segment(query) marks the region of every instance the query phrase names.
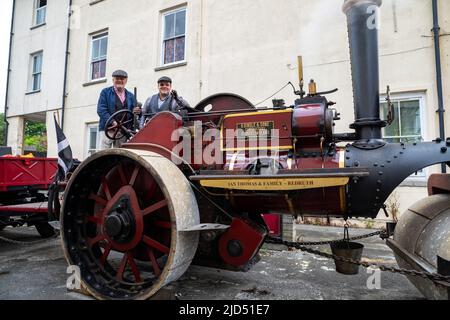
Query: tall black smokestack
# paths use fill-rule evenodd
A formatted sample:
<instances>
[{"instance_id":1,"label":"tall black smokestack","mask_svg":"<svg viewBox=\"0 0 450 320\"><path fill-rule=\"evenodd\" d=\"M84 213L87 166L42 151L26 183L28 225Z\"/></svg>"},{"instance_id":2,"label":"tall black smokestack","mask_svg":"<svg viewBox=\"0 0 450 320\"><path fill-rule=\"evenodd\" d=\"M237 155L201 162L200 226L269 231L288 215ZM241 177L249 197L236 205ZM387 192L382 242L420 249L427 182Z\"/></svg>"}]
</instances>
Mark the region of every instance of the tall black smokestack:
<instances>
[{"instance_id":1,"label":"tall black smokestack","mask_svg":"<svg viewBox=\"0 0 450 320\"><path fill-rule=\"evenodd\" d=\"M378 12L383 0L345 0L343 7L343 11L347 16L353 86L355 115L355 123L350 126L355 130L359 139L369 140L382 139L381 128L387 125L385 122L380 120L379 76L378 43Z\"/></svg>"}]
</instances>

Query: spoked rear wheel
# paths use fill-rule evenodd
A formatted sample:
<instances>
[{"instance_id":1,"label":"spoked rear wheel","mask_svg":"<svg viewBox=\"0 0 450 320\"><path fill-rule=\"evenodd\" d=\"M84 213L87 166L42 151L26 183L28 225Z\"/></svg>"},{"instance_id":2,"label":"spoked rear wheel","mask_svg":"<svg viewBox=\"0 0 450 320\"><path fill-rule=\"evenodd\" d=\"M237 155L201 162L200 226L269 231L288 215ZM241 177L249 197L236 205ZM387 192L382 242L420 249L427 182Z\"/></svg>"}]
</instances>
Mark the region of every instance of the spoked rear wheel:
<instances>
[{"instance_id":1,"label":"spoked rear wheel","mask_svg":"<svg viewBox=\"0 0 450 320\"><path fill-rule=\"evenodd\" d=\"M188 181L182 173L173 163L157 154L149 152L118 149L112 149L98 153L87 160L77 169L68 185L63 206L62 233L65 252L68 262L79 267L83 284L92 295L100 299L148 299L165 285L178 279L188 268L195 254L198 243L198 233L188 233L180 231L191 226L199 224L199 215L196 200Z\"/></svg>"}]
</instances>

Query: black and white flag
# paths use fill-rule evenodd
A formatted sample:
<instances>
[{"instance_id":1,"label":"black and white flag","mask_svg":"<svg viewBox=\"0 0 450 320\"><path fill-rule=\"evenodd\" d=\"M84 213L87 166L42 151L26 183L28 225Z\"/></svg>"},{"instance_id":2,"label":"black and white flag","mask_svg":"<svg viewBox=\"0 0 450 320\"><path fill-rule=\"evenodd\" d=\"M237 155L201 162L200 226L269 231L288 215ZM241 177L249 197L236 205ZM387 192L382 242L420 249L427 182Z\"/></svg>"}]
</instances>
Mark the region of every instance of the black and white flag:
<instances>
[{"instance_id":1,"label":"black and white flag","mask_svg":"<svg viewBox=\"0 0 450 320\"><path fill-rule=\"evenodd\" d=\"M64 180L66 175L72 168L74 164L73 156L72 155L72 151L68 141L57 121L56 116L54 114L55 125L57 138L58 148L58 173L57 178L59 181Z\"/></svg>"}]
</instances>

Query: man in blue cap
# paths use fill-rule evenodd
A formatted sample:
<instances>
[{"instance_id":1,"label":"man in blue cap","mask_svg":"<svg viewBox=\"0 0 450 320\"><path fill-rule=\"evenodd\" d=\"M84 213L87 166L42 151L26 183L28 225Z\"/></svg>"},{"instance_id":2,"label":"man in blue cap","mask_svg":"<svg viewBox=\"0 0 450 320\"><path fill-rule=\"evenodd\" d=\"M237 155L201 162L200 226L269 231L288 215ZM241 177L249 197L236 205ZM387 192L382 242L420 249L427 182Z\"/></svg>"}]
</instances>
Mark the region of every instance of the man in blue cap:
<instances>
[{"instance_id":1,"label":"man in blue cap","mask_svg":"<svg viewBox=\"0 0 450 320\"><path fill-rule=\"evenodd\" d=\"M141 124L141 128L145 126L146 121L158 113L166 111L178 113L184 115L190 107L189 103L179 96L175 90L172 90L172 79L168 77L164 76L158 80L158 88L159 92L146 100L142 111Z\"/></svg>"},{"instance_id":2,"label":"man in blue cap","mask_svg":"<svg viewBox=\"0 0 450 320\"><path fill-rule=\"evenodd\" d=\"M105 127L107 121L115 112L122 110L128 110L133 111L133 113L138 115L142 112L138 106L137 108L137 102L135 96L125 88L128 80L128 73L122 70L117 70L112 73L113 82L113 86L103 89L100 95L97 108L97 112L100 118L99 128L100 134L100 149L102 150L114 147L119 147L126 141L126 137L118 141L114 141L108 138L105 133L106 128Z\"/></svg>"}]
</instances>

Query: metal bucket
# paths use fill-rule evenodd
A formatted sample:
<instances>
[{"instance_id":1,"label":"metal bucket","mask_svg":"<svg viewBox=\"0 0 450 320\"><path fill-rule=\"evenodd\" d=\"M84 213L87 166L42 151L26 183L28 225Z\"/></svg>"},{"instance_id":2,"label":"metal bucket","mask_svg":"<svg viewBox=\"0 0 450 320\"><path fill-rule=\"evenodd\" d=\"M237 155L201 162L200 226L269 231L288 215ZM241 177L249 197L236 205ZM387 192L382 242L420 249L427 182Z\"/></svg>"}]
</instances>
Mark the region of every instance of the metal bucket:
<instances>
[{"instance_id":1,"label":"metal bucket","mask_svg":"<svg viewBox=\"0 0 450 320\"><path fill-rule=\"evenodd\" d=\"M394 235L397 224L397 222L387 222L386 225L386 230L388 237L390 237Z\"/></svg>"},{"instance_id":2,"label":"metal bucket","mask_svg":"<svg viewBox=\"0 0 450 320\"><path fill-rule=\"evenodd\" d=\"M354 242L343 241L330 244L333 255L345 258L348 258L359 261L361 260L364 248L364 245ZM336 271L341 274L348 275L357 275L359 272L359 265L343 262L335 259Z\"/></svg>"}]
</instances>

